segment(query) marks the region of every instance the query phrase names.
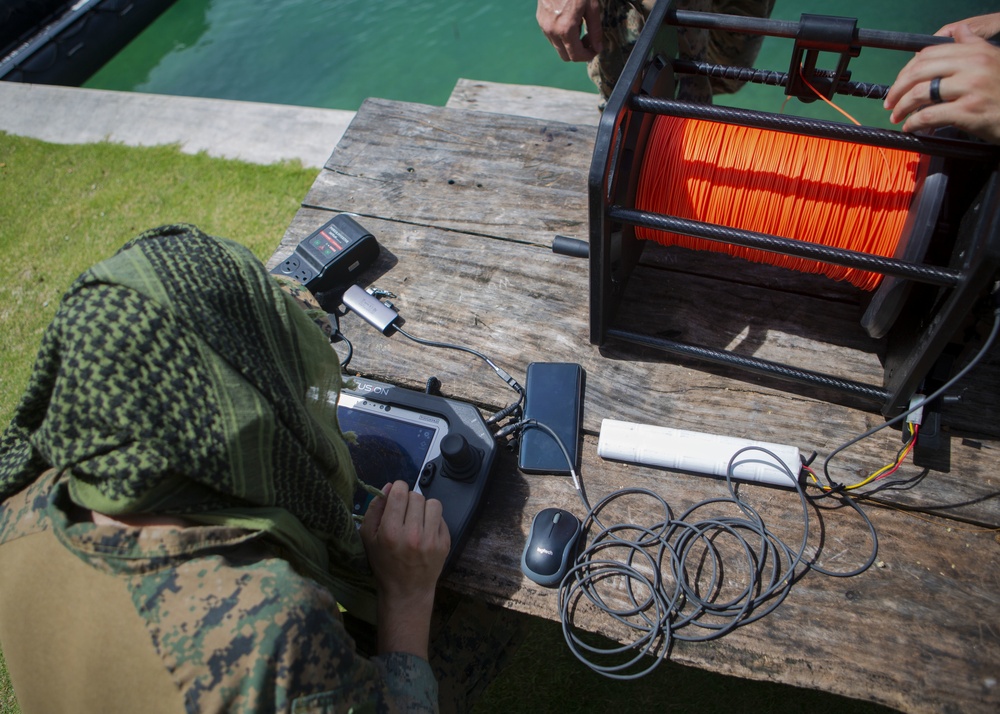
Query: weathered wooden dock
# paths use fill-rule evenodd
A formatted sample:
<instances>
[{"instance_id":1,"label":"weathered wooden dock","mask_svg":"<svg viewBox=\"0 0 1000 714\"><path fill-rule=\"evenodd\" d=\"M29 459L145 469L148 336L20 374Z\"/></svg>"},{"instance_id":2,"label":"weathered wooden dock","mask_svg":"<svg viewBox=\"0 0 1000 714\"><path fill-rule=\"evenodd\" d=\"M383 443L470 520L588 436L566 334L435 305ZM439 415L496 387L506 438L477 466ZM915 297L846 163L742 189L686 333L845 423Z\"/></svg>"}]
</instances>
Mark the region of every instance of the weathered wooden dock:
<instances>
[{"instance_id":1,"label":"weathered wooden dock","mask_svg":"<svg viewBox=\"0 0 1000 714\"><path fill-rule=\"evenodd\" d=\"M589 344L588 262L551 253L554 235L588 238L587 178L598 116L588 97L565 95L461 81L446 108L370 99L363 105L306 197L270 263L280 262L300 240L338 212L350 212L380 240L382 256L361 282L391 291L409 332L422 338L458 343L481 351L521 381L530 361L578 361L586 371L581 477L592 501L627 486L653 489L679 514L695 502L726 495L725 484L715 479L601 460L596 451L601 420L610 418L787 444L824 456L840 444L885 420L877 413L724 369L680 361L624 344ZM709 642L674 641L670 659L716 672L813 688L888 705L909 712L994 712L1000 709L1000 432L997 403L1000 363L995 349L959 388L963 400L945 407L942 448L917 465L908 460L893 477L913 480L907 489L885 492L861 505L878 535L878 559L860 575L842 579L811 571L795 583L783 603L767 616ZM858 296L822 278L795 276L663 249L647 250L622 314L640 315L670 334L866 381L881 381L880 344L867 338L858 324ZM520 556L533 516L544 507L559 506L583 513L568 477L521 475L513 453L501 449L480 519L446 587L533 615L558 620L557 592L537 586L520 573ZM431 375L441 380L443 394L494 411L509 403L512 393L472 356L382 335L350 314L341 323L355 349L349 371L420 391ZM867 527L854 509L812 506L809 551L824 568L843 573L862 565L872 546ZM892 461L901 444L899 430L887 429L843 452L833 463L839 480L853 481ZM767 523L793 541L800 536L802 509L794 492L756 487L745 494ZM583 612L575 625L619 640L633 637L605 616ZM633 523L654 518L633 504L621 505Z\"/></svg>"}]
</instances>

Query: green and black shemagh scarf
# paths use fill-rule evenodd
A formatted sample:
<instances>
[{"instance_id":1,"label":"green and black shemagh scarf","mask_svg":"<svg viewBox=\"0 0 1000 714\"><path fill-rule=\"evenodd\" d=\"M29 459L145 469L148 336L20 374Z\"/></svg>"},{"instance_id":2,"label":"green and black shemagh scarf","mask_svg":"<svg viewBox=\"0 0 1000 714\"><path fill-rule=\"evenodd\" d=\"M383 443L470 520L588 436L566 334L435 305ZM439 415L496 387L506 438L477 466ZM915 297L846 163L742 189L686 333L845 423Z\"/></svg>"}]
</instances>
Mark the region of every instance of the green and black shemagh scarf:
<instances>
[{"instance_id":1,"label":"green and black shemagh scarf","mask_svg":"<svg viewBox=\"0 0 1000 714\"><path fill-rule=\"evenodd\" d=\"M83 273L70 288L45 334L28 388L0 442L0 501L17 492L52 466L67 475L71 499L82 507L110 515L147 513L183 515L203 523L233 525L268 531L301 569L332 589L344 605L366 599L369 589L367 561L350 512L357 479L336 419L335 398L341 386L340 364L325 335L244 246L206 235L192 226L176 225L151 230L130 241L116 255Z\"/></svg>"}]
</instances>

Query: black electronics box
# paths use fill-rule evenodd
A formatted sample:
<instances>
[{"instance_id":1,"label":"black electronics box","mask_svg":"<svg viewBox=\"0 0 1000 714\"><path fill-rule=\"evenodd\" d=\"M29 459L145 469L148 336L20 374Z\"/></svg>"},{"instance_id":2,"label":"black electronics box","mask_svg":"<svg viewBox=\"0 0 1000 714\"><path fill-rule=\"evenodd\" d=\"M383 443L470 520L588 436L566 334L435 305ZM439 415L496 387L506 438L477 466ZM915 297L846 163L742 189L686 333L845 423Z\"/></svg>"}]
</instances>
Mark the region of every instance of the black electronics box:
<instances>
[{"instance_id":1,"label":"black electronics box","mask_svg":"<svg viewBox=\"0 0 1000 714\"><path fill-rule=\"evenodd\" d=\"M300 242L293 253L285 260L272 269L271 274L288 276L303 284L327 310L325 296L334 296L339 302L339 295L351 285L359 275L377 259L380 249L375 237L348 214L338 214L316 231Z\"/></svg>"}]
</instances>

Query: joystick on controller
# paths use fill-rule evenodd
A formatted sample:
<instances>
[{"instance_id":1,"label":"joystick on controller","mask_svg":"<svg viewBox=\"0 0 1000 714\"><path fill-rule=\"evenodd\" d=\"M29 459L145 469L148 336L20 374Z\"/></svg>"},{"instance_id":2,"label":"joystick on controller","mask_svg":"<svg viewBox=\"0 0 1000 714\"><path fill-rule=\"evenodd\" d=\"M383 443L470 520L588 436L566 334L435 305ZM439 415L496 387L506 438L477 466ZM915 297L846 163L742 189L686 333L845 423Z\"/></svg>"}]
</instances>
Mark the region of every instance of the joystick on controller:
<instances>
[{"instance_id":1,"label":"joystick on controller","mask_svg":"<svg viewBox=\"0 0 1000 714\"><path fill-rule=\"evenodd\" d=\"M460 481L466 481L472 479L479 473L482 460L482 454L468 443L463 435L456 433L450 433L441 440L440 450L443 461L442 476Z\"/></svg>"}]
</instances>

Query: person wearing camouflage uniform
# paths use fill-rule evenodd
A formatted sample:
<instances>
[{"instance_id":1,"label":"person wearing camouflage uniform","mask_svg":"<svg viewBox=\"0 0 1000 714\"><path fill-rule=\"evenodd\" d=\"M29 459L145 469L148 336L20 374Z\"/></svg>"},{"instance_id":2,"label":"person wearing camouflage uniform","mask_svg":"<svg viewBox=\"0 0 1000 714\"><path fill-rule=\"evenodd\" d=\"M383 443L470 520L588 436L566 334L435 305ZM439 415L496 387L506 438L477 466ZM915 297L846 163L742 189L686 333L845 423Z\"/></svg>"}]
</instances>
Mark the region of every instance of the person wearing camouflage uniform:
<instances>
[{"instance_id":1,"label":"person wearing camouflage uniform","mask_svg":"<svg viewBox=\"0 0 1000 714\"><path fill-rule=\"evenodd\" d=\"M438 687L428 654L435 586L450 545L439 505L396 481L377 494L359 531L350 512L358 481L335 416L341 369L327 337L242 245L204 235L192 226L171 226L147 232L83 274L67 292L43 340L30 382L0 445L0 641L22 712L217 712L438 711ZM340 608L379 624L371 658L357 649ZM416 522L419 546L403 536Z\"/></svg>"},{"instance_id":2,"label":"person wearing camouflage uniform","mask_svg":"<svg viewBox=\"0 0 1000 714\"><path fill-rule=\"evenodd\" d=\"M437 682L426 659L397 651L368 658L356 651L331 592L297 571L263 532L233 527L156 524L142 527L106 521L96 524L73 508L66 479L54 469L0 506L0 639L22 712L142 712L146 714L193 712L320 712L437 711Z\"/></svg>"},{"instance_id":3,"label":"person wearing camouflage uniform","mask_svg":"<svg viewBox=\"0 0 1000 714\"><path fill-rule=\"evenodd\" d=\"M564 61L588 61L588 72L605 102L609 97L657 0L538 0L536 20ZM678 58L682 59L729 65L752 66L760 49L762 38L744 34L677 27ZM684 10L761 17L770 17L775 0L675 0L677 10ZM681 76L676 98L710 104L714 94L735 93L742 85L739 81L695 76ZM586 26L587 34L581 37L581 26Z\"/></svg>"}]
</instances>

